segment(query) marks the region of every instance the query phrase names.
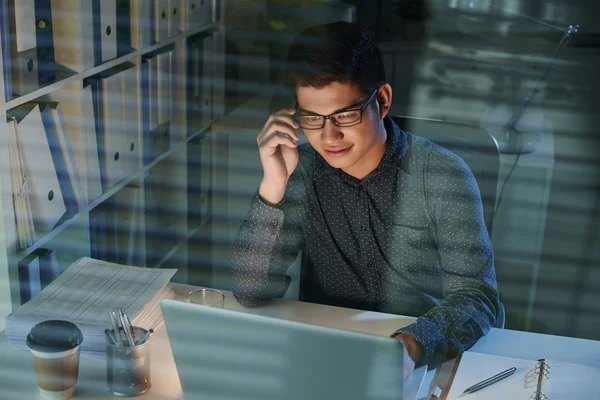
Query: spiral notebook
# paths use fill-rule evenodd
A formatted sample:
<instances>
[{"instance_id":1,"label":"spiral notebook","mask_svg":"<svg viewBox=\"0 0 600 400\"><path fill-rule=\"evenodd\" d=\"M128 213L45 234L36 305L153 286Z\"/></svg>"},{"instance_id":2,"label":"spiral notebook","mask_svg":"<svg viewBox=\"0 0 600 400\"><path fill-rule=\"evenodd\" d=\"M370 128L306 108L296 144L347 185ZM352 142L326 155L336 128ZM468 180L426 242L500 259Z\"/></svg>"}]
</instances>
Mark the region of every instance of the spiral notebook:
<instances>
[{"instance_id":1,"label":"spiral notebook","mask_svg":"<svg viewBox=\"0 0 600 400\"><path fill-rule=\"evenodd\" d=\"M594 399L600 398L600 391L597 386L600 381L600 369L583 365L563 362L550 359L540 360L529 360L489 355L469 352L465 352L462 356L446 400L504 400L508 399L557 400ZM491 385L479 391L460 397L465 389L511 367L516 367L517 371L512 376Z\"/></svg>"}]
</instances>

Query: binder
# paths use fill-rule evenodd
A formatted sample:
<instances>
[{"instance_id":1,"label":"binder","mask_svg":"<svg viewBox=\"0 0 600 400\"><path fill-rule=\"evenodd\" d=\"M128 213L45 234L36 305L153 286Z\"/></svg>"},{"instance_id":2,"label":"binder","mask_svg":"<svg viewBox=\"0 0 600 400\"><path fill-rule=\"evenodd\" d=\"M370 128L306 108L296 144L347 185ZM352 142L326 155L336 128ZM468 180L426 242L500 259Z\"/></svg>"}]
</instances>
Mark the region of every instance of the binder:
<instances>
[{"instance_id":1,"label":"binder","mask_svg":"<svg viewBox=\"0 0 600 400\"><path fill-rule=\"evenodd\" d=\"M158 70L157 57L153 57L143 61L148 64L147 86L148 92L149 121L149 130L151 131L155 130L158 126L158 114L159 110L158 103L158 77L157 79Z\"/></svg>"},{"instance_id":2,"label":"binder","mask_svg":"<svg viewBox=\"0 0 600 400\"><path fill-rule=\"evenodd\" d=\"M10 115L17 120L18 137L22 148L22 155L29 179L31 195L31 206L34 224L36 232L48 232L54 228L65 213L66 208L61 189L43 122L41 112L38 104L27 103L10 111Z\"/></svg>"},{"instance_id":3,"label":"binder","mask_svg":"<svg viewBox=\"0 0 600 400\"><path fill-rule=\"evenodd\" d=\"M201 14L201 18L199 20L200 27L213 23L214 19L214 11L213 4L214 0L205 0L204 2L200 1L202 10Z\"/></svg>"},{"instance_id":4,"label":"binder","mask_svg":"<svg viewBox=\"0 0 600 400\"><path fill-rule=\"evenodd\" d=\"M187 177L188 183L188 217L192 222L190 224L197 228L202 226L210 219L211 209L210 198L211 200L212 180L211 160L212 158L212 142L208 136L194 138L190 143L188 151L188 173Z\"/></svg>"},{"instance_id":5,"label":"binder","mask_svg":"<svg viewBox=\"0 0 600 400\"><path fill-rule=\"evenodd\" d=\"M161 125L170 121L172 116L172 109L171 105L172 97L172 84L174 76L172 65L172 55L174 55L174 51L166 51L168 52L161 53L156 56L157 60L157 72L156 79L157 77L158 121L158 125Z\"/></svg>"},{"instance_id":6,"label":"binder","mask_svg":"<svg viewBox=\"0 0 600 400\"><path fill-rule=\"evenodd\" d=\"M203 36L202 43L201 61L200 63L201 67L200 71L201 81L201 86L200 90L201 94L202 102L200 114L201 116L201 124L202 128L207 127L213 120L212 108L213 98L213 87L215 74L214 71L214 39L213 35Z\"/></svg>"},{"instance_id":7,"label":"binder","mask_svg":"<svg viewBox=\"0 0 600 400\"><path fill-rule=\"evenodd\" d=\"M81 96L83 133L87 139L86 158L86 166L87 174L86 176L88 192L88 203L101 196L103 192L102 185L102 177L100 165L98 142L97 141L96 122L94 112L94 104L92 90L92 86L82 88Z\"/></svg>"},{"instance_id":8,"label":"binder","mask_svg":"<svg viewBox=\"0 0 600 400\"><path fill-rule=\"evenodd\" d=\"M9 0L9 31L14 33L15 41L11 43L10 50L12 85L13 93L17 95L22 95L36 90L39 85L35 12L35 4L34 0Z\"/></svg>"},{"instance_id":9,"label":"binder","mask_svg":"<svg viewBox=\"0 0 600 400\"><path fill-rule=\"evenodd\" d=\"M181 0L180 23L180 28L182 32L187 32L194 29L200 25L200 21L202 17L203 7L201 7L197 0Z\"/></svg>"},{"instance_id":10,"label":"binder","mask_svg":"<svg viewBox=\"0 0 600 400\"><path fill-rule=\"evenodd\" d=\"M141 49L153 44L154 36L154 5L146 0L131 0L130 8L131 30L131 46L136 49Z\"/></svg>"},{"instance_id":11,"label":"binder","mask_svg":"<svg viewBox=\"0 0 600 400\"><path fill-rule=\"evenodd\" d=\"M462 354L459 365L446 396L448 400L464 399L481 400L527 399L537 400L589 399L598 397L596 383L600 378L600 369L578 364L570 363L549 359L530 360L477 353L468 351ZM516 372L511 376L476 392L471 393L466 396L460 396L465 389L511 367L517 367Z\"/></svg>"},{"instance_id":12,"label":"binder","mask_svg":"<svg viewBox=\"0 0 600 400\"><path fill-rule=\"evenodd\" d=\"M11 34L9 28L9 12L2 12L0 15L0 48L2 60L2 66L5 102L12 98L12 84L11 67L12 63L11 56L11 47L10 40ZM4 10L8 10L8 0L0 0L0 7Z\"/></svg>"},{"instance_id":13,"label":"binder","mask_svg":"<svg viewBox=\"0 0 600 400\"><path fill-rule=\"evenodd\" d=\"M139 67L132 67L122 72L122 86L123 106L122 110L124 150L125 164L125 175L130 175L138 170L142 167L141 158L143 125L141 103L141 97L142 93L138 90L142 87L138 79Z\"/></svg>"},{"instance_id":14,"label":"binder","mask_svg":"<svg viewBox=\"0 0 600 400\"><path fill-rule=\"evenodd\" d=\"M170 12L169 4L169 0L154 0L155 37L155 41L159 43L169 37L169 10Z\"/></svg>"},{"instance_id":15,"label":"binder","mask_svg":"<svg viewBox=\"0 0 600 400\"><path fill-rule=\"evenodd\" d=\"M169 3L168 28L168 32L169 37L173 37L177 36L180 32L180 0L169 0L168 3Z\"/></svg>"},{"instance_id":16,"label":"binder","mask_svg":"<svg viewBox=\"0 0 600 400\"><path fill-rule=\"evenodd\" d=\"M107 77L102 82L103 117L105 130L99 135L104 142L105 156L102 161L106 170L105 188L110 188L125 177L125 163L123 139L123 126L122 113L123 109L122 94L122 78L119 72Z\"/></svg>"},{"instance_id":17,"label":"binder","mask_svg":"<svg viewBox=\"0 0 600 400\"><path fill-rule=\"evenodd\" d=\"M131 11L130 0L117 0L116 6L117 44L117 56L122 56L132 52L131 41Z\"/></svg>"},{"instance_id":18,"label":"binder","mask_svg":"<svg viewBox=\"0 0 600 400\"><path fill-rule=\"evenodd\" d=\"M214 69L212 101L213 104L212 111L214 119L219 119L225 116L225 105L226 73L226 51L225 53L226 41L225 32L220 30L214 33L213 66Z\"/></svg>"},{"instance_id":19,"label":"binder","mask_svg":"<svg viewBox=\"0 0 600 400\"><path fill-rule=\"evenodd\" d=\"M94 61L95 54L94 47L94 17L93 13L92 0L51 0L53 24L54 50L55 62L77 72L81 72L93 68L95 64Z\"/></svg>"},{"instance_id":20,"label":"binder","mask_svg":"<svg viewBox=\"0 0 600 400\"><path fill-rule=\"evenodd\" d=\"M95 65L99 65L104 62L117 57L117 13L116 0L93 0L93 18L94 40L94 59Z\"/></svg>"},{"instance_id":21,"label":"binder","mask_svg":"<svg viewBox=\"0 0 600 400\"><path fill-rule=\"evenodd\" d=\"M141 133L141 159L142 165L147 165L150 161L150 85L149 78L150 64L147 60L143 60L138 67L139 80L140 82L137 93L140 100L140 105L138 115L140 125Z\"/></svg>"},{"instance_id":22,"label":"binder","mask_svg":"<svg viewBox=\"0 0 600 400\"><path fill-rule=\"evenodd\" d=\"M40 272L40 256L35 252L19 261L18 265L19 287L21 305L24 304L37 294L42 290Z\"/></svg>"},{"instance_id":23,"label":"binder","mask_svg":"<svg viewBox=\"0 0 600 400\"><path fill-rule=\"evenodd\" d=\"M72 150L65 131L64 122L60 114L60 106L56 103L40 103L41 114L47 139L52 157L54 167L56 171L68 215L71 216L77 213L83 203L83 191L79 182L79 175L75 164Z\"/></svg>"},{"instance_id":24,"label":"binder","mask_svg":"<svg viewBox=\"0 0 600 400\"><path fill-rule=\"evenodd\" d=\"M58 102L62 111L63 120L66 128L66 135L70 144L71 149L76 168L78 172L78 180L82 190L82 205L96 199L89 196L88 173L88 150L91 139L86 131L82 94L81 82L74 82L63 90L59 90L53 91L50 95L51 101ZM95 133L93 139L95 142Z\"/></svg>"},{"instance_id":25,"label":"binder","mask_svg":"<svg viewBox=\"0 0 600 400\"><path fill-rule=\"evenodd\" d=\"M141 199L141 189L136 187L126 186L115 195L115 205L116 239L116 259L119 264L135 265L137 253L140 251L137 247L138 225L139 204Z\"/></svg>"},{"instance_id":26,"label":"binder","mask_svg":"<svg viewBox=\"0 0 600 400\"><path fill-rule=\"evenodd\" d=\"M171 135L170 130L170 120L159 125L159 115L161 112L161 103L159 97L159 83L162 79L159 79L158 62L158 57L156 56L148 59L148 89L149 93L148 97L149 105L149 129L147 145L147 154L144 158L151 162L170 148ZM162 110L163 114L166 111Z\"/></svg>"},{"instance_id":27,"label":"binder","mask_svg":"<svg viewBox=\"0 0 600 400\"><path fill-rule=\"evenodd\" d=\"M84 80L84 87L91 86L93 100L98 150L103 192L125 177L125 156L123 134L123 98L122 94L123 86L121 73L125 69L130 68L131 64L126 63Z\"/></svg>"},{"instance_id":28,"label":"binder","mask_svg":"<svg viewBox=\"0 0 600 400\"><path fill-rule=\"evenodd\" d=\"M51 0L35 0L35 7L36 31L36 38L38 65L38 73L39 83L47 83L56 80L56 71L54 51L53 28L53 20L51 4Z\"/></svg>"}]
</instances>

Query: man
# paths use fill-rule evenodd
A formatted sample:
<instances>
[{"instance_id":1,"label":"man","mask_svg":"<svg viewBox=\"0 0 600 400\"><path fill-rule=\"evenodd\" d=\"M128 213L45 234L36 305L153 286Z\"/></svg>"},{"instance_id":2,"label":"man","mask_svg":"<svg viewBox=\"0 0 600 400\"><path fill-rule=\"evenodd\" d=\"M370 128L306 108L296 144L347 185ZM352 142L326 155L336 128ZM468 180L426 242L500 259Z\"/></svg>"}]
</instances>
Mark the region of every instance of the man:
<instances>
[{"instance_id":1,"label":"man","mask_svg":"<svg viewBox=\"0 0 600 400\"><path fill-rule=\"evenodd\" d=\"M301 250L306 261L303 266L311 276L309 300L325 304L418 316L416 323L389 334L403 342L407 350L405 378L417 364L440 362L454 357L471 346L491 329L500 309L491 243L484 223L480 193L472 173L461 159L431 142L400 130L388 116L392 100L392 88L386 82L381 54L368 33L354 24L339 22L308 29L295 40L289 52L287 78L294 89L298 106L272 114L257 138L264 177L233 247L232 272L233 293L239 302L248 307L258 306L275 297L281 297L286 289L286 270ZM309 144L298 146L299 128L303 130Z\"/></svg>"}]
</instances>

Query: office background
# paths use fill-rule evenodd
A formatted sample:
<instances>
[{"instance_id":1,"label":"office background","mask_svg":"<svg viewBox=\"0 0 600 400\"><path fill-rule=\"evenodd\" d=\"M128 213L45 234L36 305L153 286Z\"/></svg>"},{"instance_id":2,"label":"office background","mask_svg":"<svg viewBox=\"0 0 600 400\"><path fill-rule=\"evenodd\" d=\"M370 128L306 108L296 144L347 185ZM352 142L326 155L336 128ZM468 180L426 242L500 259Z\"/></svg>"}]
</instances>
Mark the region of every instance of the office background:
<instances>
[{"instance_id":1,"label":"office background","mask_svg":"<svg viewBox=\"0 0 600 400\"><path fill-rule=\"evenodd\" d=\"M183 15L197 2L156 2L146 40L122 33L123 14L131 16L136 2L115 2L116 10L129 3L129 13L114 12L118 35L113 54L96 60L96 46L89 50L94 62L78 70L57 68L54 77L37 76L35 83L13 68L30 47L22 44L14 1L3 0L2 4L2 74L1 173L3 227L0 251L0 316L4 316L23 301L23 287L38 290L30 282L49 264L55 275L83 255L153 268L179 268L175 281L228 289L229 248L262 175L254 138L271 110L287 101L278 83L281 76L281 60L293 35L308 25L340 19L353 20L370 26L382 48L389 82L394 89L393 115L436 119L442 122L467 124L495 135L502 149L492 234L499 288L507 313L506 328L600 340L600 293L599 137L596 127L600 121L597 97L600 33L595 22L600 6L593 0L378 0L327 1L321 0L226 0L202 3L205 17L197 16L188 25ZM48 232L36 231L36 240L23 246L18 245L9 148L12 115L20 123L17 108L36 101L61 103L65 127L75 154L87 148L78 164L87 166L85 192ZM132 165L111 170L108 158L98 157L97 167L90 166L89 146L79 146L74 138L96 136L94 144L106 144L101 138L106 129L96 121L111 110L120 115L121 131L139 140ZM122 77L115 94L97 81L103 81L134 68L138 84L128 90ZM285 297L298 298L299 259L289 272L293 282ZM527 96L530 100L508 141L505 126L518 114ZM62 66L59 54L78 44L54 41L55 63ZM36 55L42 72L47 58L38 39ZM88 94L89 111L68 105ZM172 7L161 35L161 6ZM100 188L92 192L94 177L89 171L99 171ZM58 13L54 13L54 38L60 31ZM561 44L570 25L580 28ZM73 188L60 191L66 197L76 197ZM130 121L126 112L135 107L136 117ZM91 8L88 17L99 11Z\"/></svg>"}]
</instances>

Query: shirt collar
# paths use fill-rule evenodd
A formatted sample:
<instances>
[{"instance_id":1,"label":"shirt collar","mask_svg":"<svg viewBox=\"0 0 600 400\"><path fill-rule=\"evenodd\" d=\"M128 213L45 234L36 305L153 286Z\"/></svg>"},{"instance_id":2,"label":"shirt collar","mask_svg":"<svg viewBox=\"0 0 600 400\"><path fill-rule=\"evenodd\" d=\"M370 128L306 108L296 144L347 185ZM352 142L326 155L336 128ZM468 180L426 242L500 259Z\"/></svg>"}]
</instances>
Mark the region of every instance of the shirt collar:
<instances>
[{"instance_id":1,"label":"shirt collar","mask_svg":"<svg viewBox=\"0 0 600 400\"><path fill-rule=\"evenodd\" d=\"M378 166L374 172L375 173L379 172L382 167L388 167L399 168L409 175L409 163L405 161L405 156L408 150L408 145L407 134L399 128L397 124L387 115L384 119L384 124L387 134L387 147ZM315 168L314 181L327 173L331 173L339 175L342 171L329 165L321 155L315 151Z\"/></svg>"}]
</instances>

